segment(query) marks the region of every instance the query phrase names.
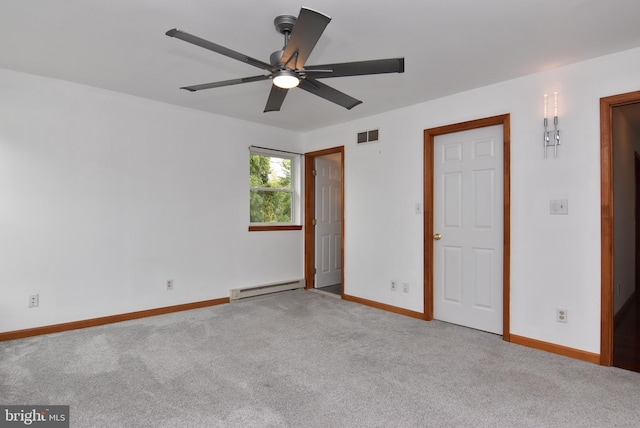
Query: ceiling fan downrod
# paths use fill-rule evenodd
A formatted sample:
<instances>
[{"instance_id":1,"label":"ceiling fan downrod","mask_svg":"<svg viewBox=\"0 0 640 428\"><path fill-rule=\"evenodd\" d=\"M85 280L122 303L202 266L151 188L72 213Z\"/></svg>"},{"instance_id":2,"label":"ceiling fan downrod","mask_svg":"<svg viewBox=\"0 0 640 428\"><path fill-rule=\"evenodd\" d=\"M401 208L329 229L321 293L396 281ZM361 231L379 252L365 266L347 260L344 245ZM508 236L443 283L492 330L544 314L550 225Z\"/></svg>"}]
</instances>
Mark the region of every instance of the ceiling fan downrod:
<instances>
[{"instance_id":1,"label":"ceiling fan downrod","mask_svg":"<svg viewBox=\"0 0 640 428\"><path fill-rule=\"evenodd\" d=\"M275 52L271 54L270 61L273 66L278 66L282 69L286 67L286 64L282 64L280 61L283 53L289 41L290 35L297 20L297 17L290 15L278 15L274 20L274 25L277 32L283 34L284 38L284 44L282 50Z\"/></svg>"}]
</instances>

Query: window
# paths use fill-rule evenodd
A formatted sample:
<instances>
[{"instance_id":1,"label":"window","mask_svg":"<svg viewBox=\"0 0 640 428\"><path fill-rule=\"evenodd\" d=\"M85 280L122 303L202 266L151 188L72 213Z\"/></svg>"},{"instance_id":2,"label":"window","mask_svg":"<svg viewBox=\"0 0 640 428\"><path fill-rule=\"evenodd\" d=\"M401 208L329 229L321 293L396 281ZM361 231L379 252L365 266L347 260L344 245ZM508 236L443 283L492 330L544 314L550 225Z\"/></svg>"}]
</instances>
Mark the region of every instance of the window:
<instances>
[{"instance_id":1,"label":"window","mask_svg":"<svg viewBox=\"0 0 640 428\"><path fill-rule=\"evenodd\" d=\"M251 148L250 153L250 225L249 230L297 230L301 229L298 218L299 209L298 175L297 171L299 167L298 156L290 154Z\"/></svg>"}]
</instances>

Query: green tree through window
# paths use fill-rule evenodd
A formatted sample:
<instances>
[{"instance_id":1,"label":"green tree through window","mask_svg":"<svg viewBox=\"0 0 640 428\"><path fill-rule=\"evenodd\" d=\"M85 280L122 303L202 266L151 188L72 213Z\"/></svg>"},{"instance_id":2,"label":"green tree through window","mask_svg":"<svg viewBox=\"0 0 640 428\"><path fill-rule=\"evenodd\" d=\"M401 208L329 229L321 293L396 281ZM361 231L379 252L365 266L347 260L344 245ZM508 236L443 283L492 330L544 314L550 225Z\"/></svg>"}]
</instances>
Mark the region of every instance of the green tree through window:
<instances>
[{"instance_id":1,"label":"green tree through window","mask_svg":"<svg viewBox=\"0 0 640 428\"><path fill-rule=\"evenodd\" d=\"M251 153L250 158L250 223L292 223L292 212L293 190L291 174L292 166L292 159L290 158Z\"/></svg>"}]
</instances>

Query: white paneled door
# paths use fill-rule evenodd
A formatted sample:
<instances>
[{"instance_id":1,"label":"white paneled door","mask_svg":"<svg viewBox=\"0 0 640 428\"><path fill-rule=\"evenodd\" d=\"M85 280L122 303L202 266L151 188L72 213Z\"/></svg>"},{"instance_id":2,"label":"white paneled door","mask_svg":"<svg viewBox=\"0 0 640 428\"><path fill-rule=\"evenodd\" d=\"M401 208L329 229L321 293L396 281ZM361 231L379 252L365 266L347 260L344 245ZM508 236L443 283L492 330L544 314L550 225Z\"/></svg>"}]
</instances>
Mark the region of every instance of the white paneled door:
<instances>
[{"instance_id":1,"label":"white paneled door","mask_svg":"<svg viewBox=\"0 0 640 428\"><path fill-rule=\"evenodd\" d=\"M341 155L337 153L330 155L322 156L315 158L315 168L316 172L315 183L315 208L316 216L315 239L315 263L316 269L315 288L324 287L341 283L342 268L341 264L342 244L342 176Z\"/></svg>"},{"instance_id":2,"label":"white paneled door","mask_svg":"<svg viewBox=\"0 0 640 428\"><path fill-rule=\"evenodd\" d=\"M434 140L434 247L433 274L434 318L440 320L498 334L503 333L503 178L503 125L497 125L436 136Z\"/></svg>"}]
</instances>

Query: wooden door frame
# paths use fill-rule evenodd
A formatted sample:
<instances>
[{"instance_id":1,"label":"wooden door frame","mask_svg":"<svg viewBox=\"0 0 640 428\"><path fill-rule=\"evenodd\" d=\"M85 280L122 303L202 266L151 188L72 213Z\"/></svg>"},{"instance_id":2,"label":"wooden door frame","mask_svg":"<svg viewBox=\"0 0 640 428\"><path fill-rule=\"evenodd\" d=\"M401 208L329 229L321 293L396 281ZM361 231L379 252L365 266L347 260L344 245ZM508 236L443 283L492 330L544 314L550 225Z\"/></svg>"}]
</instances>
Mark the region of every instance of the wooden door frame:
<instances>
[{"instance_id":1,"label":"wooden door frame","mask_svg":"<svg viewBox=\"0 0 640 428\"><path fill-rule=\"evenodd\" d=\"M634 168L635 198L635 247L634 245L635 253L634 257L635 269L635 281L634 286L635 300L640 296L638 286L640 279L640 264L639 260L640 254L640 154L634 150Z\"/></svg>"},{"instance_id":2,"label":"wooden door frame","mask_svg":"<svg viewBox=\"0 0 640 428\"><path fill-rule=\"evenodd\" d=\"M600 365L611 366L613 362L614 297L614 270L613 231L614 227L613 206L613 146L612 123L612 108L640 102L640 91L636 91L618 95L600 98L600 128L601 138L600 147L601 169L601 328Z\"/></svg>"},{"instance_id":3,"label":"wooden door frame","mask_svg":"<svg viewBox=\"0 0 640 428\"><path fill-rule=\"evenodd\" d=\"M503 340L510 341L510 114L504 114L460 123L432 128L424 130L424 267L424 319L429 321L433 319L433 221L434 176L433 172L434 166L434 140L436 136L496 125L503 125Z\"/></svg>"},{"instance_id":4,"label":"wooden door frame","mask_svg":"<svg viewBox=\"0 0 640 428\"><path fill-rule=\"evenodd\" d=\"M306 285L305 289L313 289L315 280L315 228L312 221L315 217L315 178L313 174L315 163L315 158L335 153L339 153L341 157L341 197L342 201L341 206L341 295L344 296L344 232L345 228L344 217L344 146L341 146L327 149L305 153L304 170L304 224L305 228L304 239L304 273Z\"/></svg>"}]
</instances>

